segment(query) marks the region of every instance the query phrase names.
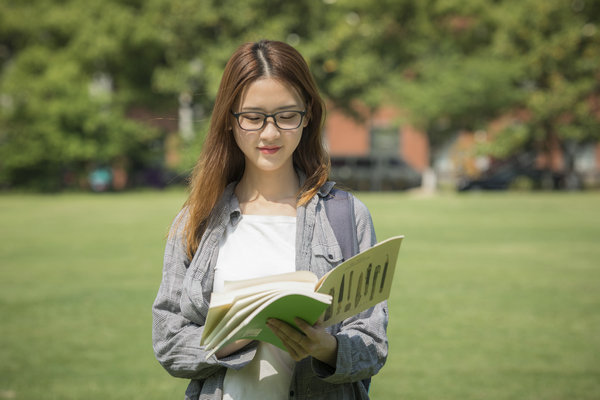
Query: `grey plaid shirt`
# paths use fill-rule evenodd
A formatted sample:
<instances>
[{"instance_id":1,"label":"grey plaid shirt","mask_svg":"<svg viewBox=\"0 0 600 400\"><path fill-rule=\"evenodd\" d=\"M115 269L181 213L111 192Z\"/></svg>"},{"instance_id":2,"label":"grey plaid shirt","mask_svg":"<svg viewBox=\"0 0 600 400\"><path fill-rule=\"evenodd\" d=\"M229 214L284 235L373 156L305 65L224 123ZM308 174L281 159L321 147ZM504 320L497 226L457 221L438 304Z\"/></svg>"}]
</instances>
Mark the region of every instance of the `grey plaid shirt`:
<instances>
[{"instance_id":1,"label":"grey plaid shirt","mask_svg":"<svg viewBox=\"0 0 600 400\"><path fill-rule=\"evenodd\" d=\"M153 347L158 360L172 376L191 379L185 399L221 399L224 376L227 368L240 369L252 360L256 352L256 344L251 344L225 358L217 359L214 355L205 360L206 354L200 343L213 285L214 269L218 254L219 242L228 223L236 224L241 214L238 201L234 193L235 183L228 185L212 214L208 228L193 259L189 260L186 255L180 229L176 234L171 234L166 244L162 281L153 308ZM388 318L387 307L385 302L327 329L338 340L338 351L335 369L330 366L310 357L296 363L289 391L289 399L367 399L368 395L360 381L377 373L385 363L388 344L386 332ZM342 254L323 207L323 198L328 195L334 184L329 181L308 204L297 209L296 266L297 270L308 269L320 277L342 261ZM369 211L360 201L354 199L354 205L359 251L364 250L377 243Z\"/></svg>"}]
</instances>

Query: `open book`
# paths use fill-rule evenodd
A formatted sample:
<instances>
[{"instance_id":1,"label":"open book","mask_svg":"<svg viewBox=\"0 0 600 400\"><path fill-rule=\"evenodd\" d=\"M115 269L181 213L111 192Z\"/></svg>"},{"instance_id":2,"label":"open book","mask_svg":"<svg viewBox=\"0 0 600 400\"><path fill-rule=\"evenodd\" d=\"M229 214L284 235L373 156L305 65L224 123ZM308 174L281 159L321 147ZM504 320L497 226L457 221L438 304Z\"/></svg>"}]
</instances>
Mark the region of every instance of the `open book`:
<instances>
[{"instance_id":1,"label":"open book","mask_svg":"<svg viewBox=\"0 0 600 400\"><path fill-rule=\"evenodd\" d=\"M397 236L383 241L342 263L319 279L310 271L299 271L248 280L225 282L223 292L212 293L209 309L201 341L208 353L207 358L227 344L240 339L252 339L271 343L285 350L281 342L266 325L267 318L276 318L298 328L293 320L296 316L313 325L321 316L325 326L330 326L373 306L389 297L398 254L403 236Z\"/></svg>"}]
</instances>

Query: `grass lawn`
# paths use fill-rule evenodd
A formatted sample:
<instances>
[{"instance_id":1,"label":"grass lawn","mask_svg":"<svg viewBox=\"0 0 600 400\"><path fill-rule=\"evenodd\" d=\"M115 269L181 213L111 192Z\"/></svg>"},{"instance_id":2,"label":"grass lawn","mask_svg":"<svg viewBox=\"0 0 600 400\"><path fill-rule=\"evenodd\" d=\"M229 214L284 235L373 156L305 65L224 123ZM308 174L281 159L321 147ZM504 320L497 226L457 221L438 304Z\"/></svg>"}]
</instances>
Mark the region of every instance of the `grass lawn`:
<instances>
[{"instance_id":1,"label":"grass lawn","mask_svg":"<svg viewBox=\"0 0 600 400\"><path fill-rule=\"evenodd\" d=\"M390 354L386 366L373 380L371 394L374 399L600 399L600 244L600 193L501 193L423 197L402 193L364 194L359 196L371 209L380 240L396 234L406 234L390 304ZM187 382L169 377L154 359L151 346L151 307L161 276L163 241L171 220L184 200L184 192L172 191L99 195L69 194L50 196L0 195L0 399L151 399L182 398Z\"/></svg>"}]
</instances>

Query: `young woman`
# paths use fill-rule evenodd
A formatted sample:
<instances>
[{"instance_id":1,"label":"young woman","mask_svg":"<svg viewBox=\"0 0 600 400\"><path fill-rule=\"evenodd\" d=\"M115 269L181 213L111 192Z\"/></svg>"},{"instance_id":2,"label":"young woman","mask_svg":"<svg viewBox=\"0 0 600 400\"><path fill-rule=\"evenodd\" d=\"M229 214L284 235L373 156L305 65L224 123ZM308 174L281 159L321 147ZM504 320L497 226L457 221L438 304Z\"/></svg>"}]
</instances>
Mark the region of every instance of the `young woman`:
<instances>
[{"instance_id":1,"label":"young woman","mask_svg":"<svg viewBox=\"0 0 600 400\"><path fill-rule=\"evenodd\" d=\"M387 308L384 302L337 325L326 328L298 321L303 333L278 320L271 320L269 326L288 348L287 353L267 343L243 340L227 346L208 359L200 341L212 291L222 290L224 280L245 279L306 269L320 277L342 261L341 250L325 212L324 203L331 194L334 183L327 181L330 160L323 146L322 131L324 105L305 61L295 49L282 42L263 41L242 45L232 56L225 69L217 96L205 145L191 179L190 195L172 226L166 247L162 282L153 307L153 344L157 359L173 376L191 379L185 399L368 399L363 380L377 373L387 357ZM370 214L362 203L352 197L358 252L371 247L376 241Z\"/></svg>"}]
</instances>

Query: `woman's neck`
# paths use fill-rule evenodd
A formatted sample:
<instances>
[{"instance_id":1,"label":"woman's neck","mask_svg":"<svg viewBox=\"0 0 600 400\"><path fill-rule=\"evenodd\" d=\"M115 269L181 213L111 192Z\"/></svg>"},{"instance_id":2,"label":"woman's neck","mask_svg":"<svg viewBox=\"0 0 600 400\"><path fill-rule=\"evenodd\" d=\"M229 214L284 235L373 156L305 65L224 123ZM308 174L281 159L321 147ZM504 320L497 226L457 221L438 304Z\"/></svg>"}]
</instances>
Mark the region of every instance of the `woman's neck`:
<instances>
[{"instance_id":1,"label":"woman's neck","mask_svg":"<svg viewBox=\"0 0 600 400\"><path fill-rule=\"evenodd\" d=\"M290 168L274 171L255 171L251 169L246 169L242 178L235 189L235 193L238 198L240 205L243 214L272 215L285 215L296 216L296 202L300 186L299 179L292 166Z\"/></svg>"}]
</instances>

